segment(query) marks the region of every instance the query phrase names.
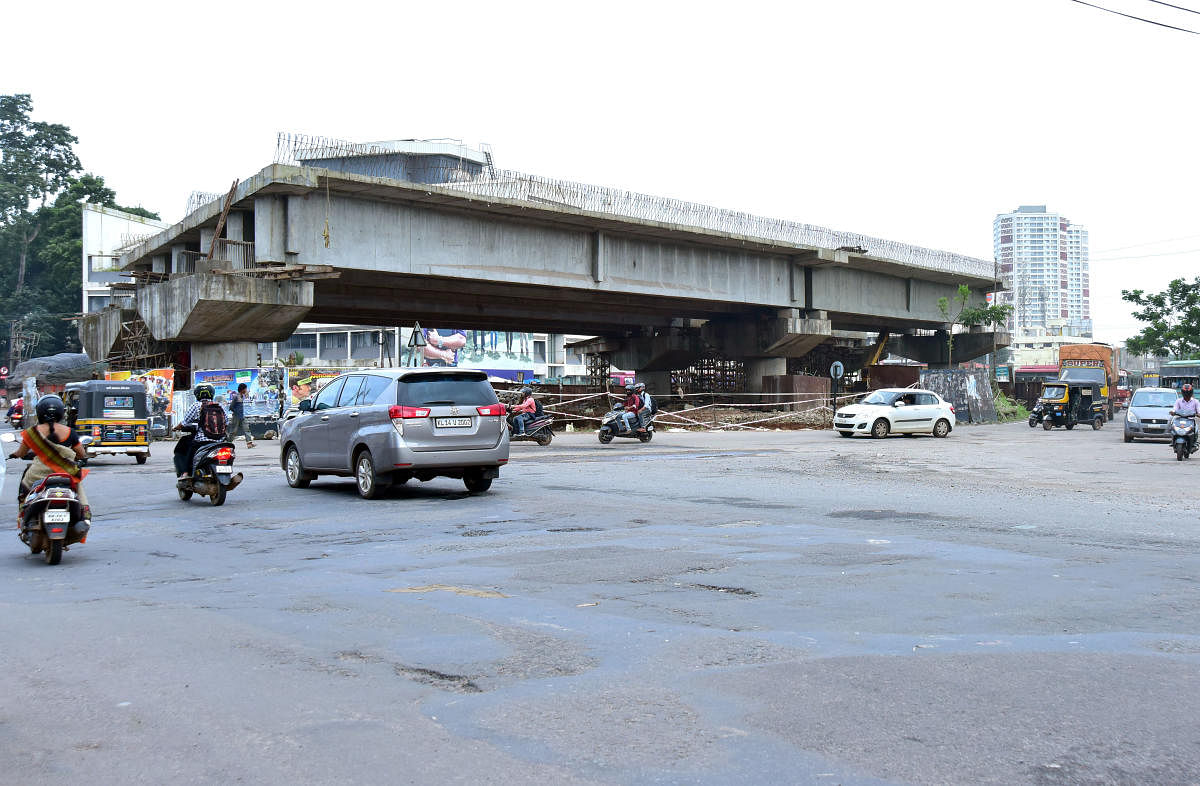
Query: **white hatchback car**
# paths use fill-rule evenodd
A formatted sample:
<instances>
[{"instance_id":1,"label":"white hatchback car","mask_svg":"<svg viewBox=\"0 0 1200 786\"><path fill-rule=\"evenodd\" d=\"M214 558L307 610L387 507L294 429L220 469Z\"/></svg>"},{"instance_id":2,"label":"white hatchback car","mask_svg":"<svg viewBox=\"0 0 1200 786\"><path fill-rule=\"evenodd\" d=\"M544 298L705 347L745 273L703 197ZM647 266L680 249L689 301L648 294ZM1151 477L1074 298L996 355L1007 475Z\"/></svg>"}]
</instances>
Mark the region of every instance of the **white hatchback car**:
<instances>
[{"instance_id":1,"label":"white hatchback car","mask_svg":"<svg viewBox=\"0 0 1200 786\"><path fill-rule=\"evenodd\" d=\"M860 401L837 410L834 420L834 428L843 438L857 434L868 434L875 438L883 438L894 432L906 434L927 433L937 437L945 437L952 431L956 423L954 406L932 391L906 388L875 390Z\"/></svg>"}]
</instances>

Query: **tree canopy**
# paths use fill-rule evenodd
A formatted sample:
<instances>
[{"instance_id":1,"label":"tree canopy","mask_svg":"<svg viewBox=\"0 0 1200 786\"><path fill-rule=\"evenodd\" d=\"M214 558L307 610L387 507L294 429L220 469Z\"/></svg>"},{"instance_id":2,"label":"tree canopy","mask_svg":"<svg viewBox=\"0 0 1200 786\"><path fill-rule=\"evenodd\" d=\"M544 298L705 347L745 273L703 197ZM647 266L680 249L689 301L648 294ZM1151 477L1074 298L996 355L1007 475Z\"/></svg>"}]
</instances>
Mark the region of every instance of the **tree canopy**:
<instances>
[{"instance_id":1,"label":"tree canopy","mask_svg":"<svg viewBox=\"0 0 1200 786\"><path fill-rule=\"evenodd\" d=\"M1126 340L1126 349L1134 353L1162 356L1175 356L1180 359L1200 358L1200 276L1189 282L1183 278L1174 279L1163 292L1148 294L1143 290L1122 290L1122 299L1139 307L1131 316L1147 324L1138 334Z\"/></svg>"},{"instance_id":2,"label":"tree canopy","mask_svg":"<svg viewBox=\"0 0 1200 786\"><path fill-rule=\"evenodd\" d=\"M79 174L82 167L72 148L77 140L65 125L32 121L32 101L29 95L0 95L0 348L0 362L9 362L9 322L20 319L23 329L38 334L37 355L80 351L76 325L64 318L79 313L82 307L82 206L83 201L157 219L157 215L143 209L118 206L115 193L105 185L103 178L89 173Z\"/></svg>"}]
</instances>

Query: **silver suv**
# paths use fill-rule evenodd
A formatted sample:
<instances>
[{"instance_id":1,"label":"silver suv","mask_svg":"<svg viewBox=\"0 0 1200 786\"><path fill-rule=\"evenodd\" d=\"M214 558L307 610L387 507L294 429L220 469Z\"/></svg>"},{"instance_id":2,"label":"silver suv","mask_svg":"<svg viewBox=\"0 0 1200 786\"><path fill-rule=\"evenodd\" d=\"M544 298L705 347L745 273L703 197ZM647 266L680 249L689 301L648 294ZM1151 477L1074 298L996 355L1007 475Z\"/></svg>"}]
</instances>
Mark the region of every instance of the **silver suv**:
<instances>
[{"instance_id":1,"label":"silver suv","mask_svg":"<svg viewBox=\"0 0 1200 786\"><path fill-rule=\"evenodd\" d=\"M305 489L318 475L354 476L360 496L373 500L390 484L402 484L414 477L424 481L437 477L461 478L470 492L485 492L509 458L509 442L504 409L483 371L447 368L413 368L344 374L331 381L310 401L301 402L299 415L283 424L281 431L281 464L290 486Z\"/></svg>"}]
</instances>

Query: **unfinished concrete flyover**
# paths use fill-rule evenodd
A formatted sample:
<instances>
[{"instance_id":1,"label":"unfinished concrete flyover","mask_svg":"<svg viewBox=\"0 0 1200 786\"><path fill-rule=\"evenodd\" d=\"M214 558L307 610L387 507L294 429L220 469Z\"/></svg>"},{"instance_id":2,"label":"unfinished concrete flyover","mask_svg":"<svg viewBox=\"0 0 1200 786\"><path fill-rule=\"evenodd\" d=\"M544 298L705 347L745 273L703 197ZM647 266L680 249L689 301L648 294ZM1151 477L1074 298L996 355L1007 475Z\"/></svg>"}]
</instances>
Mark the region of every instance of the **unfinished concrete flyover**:
<instances>
[{"instance_id":1,"label":"unfinished concrete flyover","mask_svg":"<svg viewBox=\"0 0 1200 786\"><path fill-rule=\"evenodd\" d=\"M235 187L227 197L198 205L182 222L127 249L121 260L135 282L133 306L157 342L194 342L194 366L231 350L204 345L258 342L285 339L300 321L352 324L436 326L596 334L620 367L651 371L678 368L709 350L746 361L750 377L784 373L787 358L801 357L839 335L897 335L945 327L938 301L966 284L976 305L995 287L992 262L788 222L769 220L680 202L478 168L434 184L361 173L368 155L311 155L326 167L275 163ZM97 356L109 356L113 326L100 330L101 317L91 317L80 327L86 348ZM373 149L376 161L415 154ZM907 349L922 360L918 341Z\"/></svg>"}]
</instances>

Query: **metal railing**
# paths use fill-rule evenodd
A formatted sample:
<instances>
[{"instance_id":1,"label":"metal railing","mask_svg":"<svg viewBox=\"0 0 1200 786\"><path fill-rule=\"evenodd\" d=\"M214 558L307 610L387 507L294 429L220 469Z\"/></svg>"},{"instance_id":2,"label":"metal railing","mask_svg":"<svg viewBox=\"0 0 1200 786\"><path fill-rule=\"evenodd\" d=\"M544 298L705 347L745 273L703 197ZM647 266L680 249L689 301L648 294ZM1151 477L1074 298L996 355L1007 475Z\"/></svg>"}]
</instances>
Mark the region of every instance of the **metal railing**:
<instances>
[{"instance_id":1,"label":"metal railing","mask_svg":"<svg viewBox=\"0 0 1200 786\"><path fill-rule=\"evenodd\" d=\"M254 275L259 271L270 268L255 261L255 244L251 241L238 241L218 238L212 260L214 266L229 270L232 274L243 275ZM208 258L208 251L180 251L180 264L175 273L194 273L203 266L199 264Z\"/></svg>"}]
</instances>

